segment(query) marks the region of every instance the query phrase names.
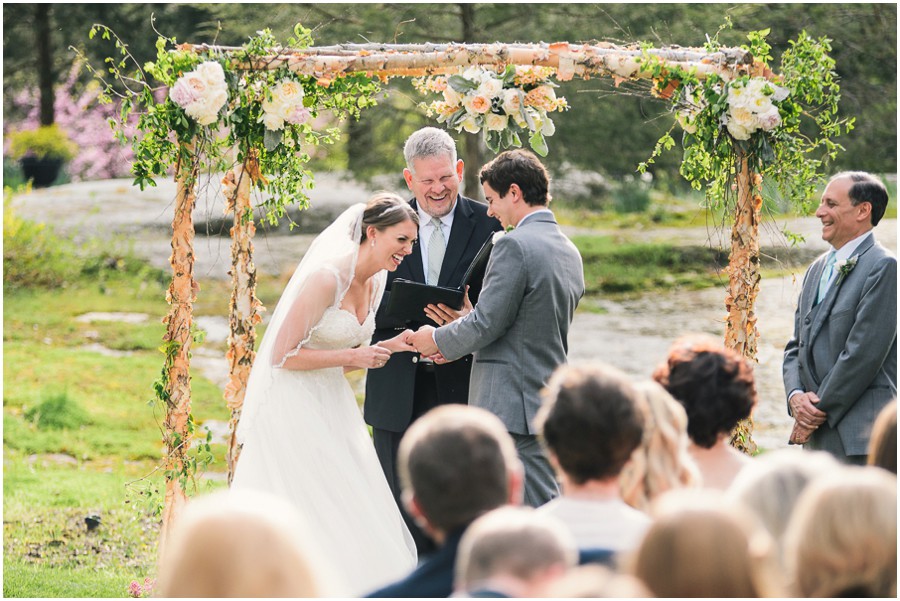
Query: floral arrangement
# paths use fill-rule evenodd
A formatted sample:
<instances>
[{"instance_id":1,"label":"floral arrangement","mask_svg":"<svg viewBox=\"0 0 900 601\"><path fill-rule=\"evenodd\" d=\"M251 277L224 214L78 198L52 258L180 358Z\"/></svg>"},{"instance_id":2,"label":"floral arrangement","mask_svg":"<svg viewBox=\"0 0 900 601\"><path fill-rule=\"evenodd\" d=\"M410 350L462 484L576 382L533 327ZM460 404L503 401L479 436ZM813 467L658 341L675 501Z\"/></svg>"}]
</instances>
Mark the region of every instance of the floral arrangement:
<instances>
[{"instance_id":1,"label":"floral arrangement","mask_svg":"<svg viewBox=\"0 0 900 601\"><path fill-rule=\"evenodd\" d=\"M772 177L782 194L802 210L809 210L822 176L822 165L843 148L832 139L853 128L853 119L838 119L840 91L829 39L813 39L804 32L782 53L780 74L776 75L768 66L771 48L765 40L769 30L748 33L748 44L742 47L755 58L735 76L727 79L720 74L708 73L702 80L695 71L664 64L646 51L641 59L654 81L653 94L667 101L684 133L682 141L684 153L680 171L696 190L706 187L708 204L717 206L731 198L740 156L747 160L750 170L763 178ZM661 152L676 146L670 130L660 138L649 160L638 166L643 173ZM705 47L711 52L719 48L718 40L712 39Z\"/></svg>"},{"instance_id":2,"label":"floral arrangement","mask_svg":"<svg viewBox=\"0 0 900 601\"><path fill-rule=\"evenodd\" d=\"M311 113L304 105L304 94L302 85L298 81L288 80L281 80L271 89L271 98L266 98L262 103L262 113L260 119L268 130L282 130L286 124L299 125L307 122L311 118Z\"/></svg>"},{"instance_id":3,"label":"floral arrangement","mask_svg":"<svg viewBox=\"0 0 900 601\"><path fill-rule=\"evenodd\" d=\"M221 65L213 60L199 64L196 69L185 74L177 80L170 91L169 96L173 102L184 109L187 115L197 120L200 125L209 125L218 121L218 113L228 100L228 95L224 72Z\"/></svg>"},{"instance_id":4,"label":"floral arrangement","mask_svg":"<svg viewBox=\"0 0 900 601\"><path fill-rule=\"evenodd\" d=\"M480 67L461 68L457 74L414 79L413 84L420 93L441 93L442 99L422 104L429 115L457 130L472 133L483 131L486 144L495 153L502 149L522 145L519 134L527 132L530 146L538 154L546 156L548 149L545 138L554 134L556 128L547 113L569 109L566 99L555 95L556 84L551 81L552 68L508 65L501 73Z\"/></svg>"},{"instance_id":5,"label":"floral arrangement","mask_svg":"<svg viewBox=\"0 0 900 601\"><path fill-rule=\"evenodd\" d=\"M756 131L771 131L782 123L778 104L787 99L790 93L788 89L777 85L763 77L744 78L714 85L712 91L721 97L724 93L728 109L720 117L720 122L735 140L749 140ZM696 122L700 113L709 106L709 102L701 93L701 89L693 86L686 86L680 98L680 106L676 106L676 117L683 130L690 134L696 134L697 130Z\"/></svg>"}]
</instances>

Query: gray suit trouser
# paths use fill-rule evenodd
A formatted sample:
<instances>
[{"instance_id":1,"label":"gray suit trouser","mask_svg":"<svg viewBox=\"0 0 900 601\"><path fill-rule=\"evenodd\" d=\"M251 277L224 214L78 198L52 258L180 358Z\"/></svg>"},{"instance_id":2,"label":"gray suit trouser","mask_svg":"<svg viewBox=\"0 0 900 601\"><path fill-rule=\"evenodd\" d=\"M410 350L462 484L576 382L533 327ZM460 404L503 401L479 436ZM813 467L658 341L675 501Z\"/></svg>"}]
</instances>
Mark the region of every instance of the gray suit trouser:
<instances>
[{"instance_id":1,"label":"gray suit trouser","mask_svg":"<svg viewBox=\"0 0 900 601\"><path fill-rule=\"evenodd\" d=\"M514 440L519 457L523 464L525 473L525 485L524 504L533 507L538 507L558 496L560 491L554 472L535 435L522 435L510 433Z\"/></svg>"}]
</instances>

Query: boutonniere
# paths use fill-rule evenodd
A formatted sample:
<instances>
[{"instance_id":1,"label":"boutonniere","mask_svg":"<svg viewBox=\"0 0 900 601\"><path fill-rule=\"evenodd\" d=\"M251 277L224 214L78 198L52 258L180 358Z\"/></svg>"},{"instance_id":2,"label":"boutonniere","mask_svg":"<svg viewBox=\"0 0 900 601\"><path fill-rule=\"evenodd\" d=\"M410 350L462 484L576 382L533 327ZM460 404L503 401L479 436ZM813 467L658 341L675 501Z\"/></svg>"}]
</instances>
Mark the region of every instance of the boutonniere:
<instances>
[{"instance_id":1,"label":"boutonniere","mask_svg":"<svg viewBox=\"0 0 900 601\"><path fill-rule=\"evenodd\" d=\"M853 270L857 263L858 259L858 255L857 255L847 259L840 260L835 263L835 267L838 272L838 277L835 284L838 284Z\"/></svg>"},{"instance_id":2,"label":"boutonniere","mask_svg":"<svg viewBox=\"0 0 900 601\"><path fill-rule=\"evenodd\" d=\"M495 232L492 237L492 244L496 244L499 240L501 238L507 233L513 229L511 226L506 229Z\"/></svg>"}]
</instances>

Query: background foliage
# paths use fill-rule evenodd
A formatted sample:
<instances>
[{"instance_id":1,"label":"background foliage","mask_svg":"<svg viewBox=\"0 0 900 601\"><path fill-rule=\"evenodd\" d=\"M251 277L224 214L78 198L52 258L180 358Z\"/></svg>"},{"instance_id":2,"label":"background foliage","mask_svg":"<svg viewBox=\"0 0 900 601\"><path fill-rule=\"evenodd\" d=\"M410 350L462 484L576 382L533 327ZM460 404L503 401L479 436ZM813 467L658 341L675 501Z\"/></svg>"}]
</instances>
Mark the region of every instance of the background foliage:
<instances>
[{"instance_id":1,"label":"background foliage","mask_svg":"<svg viewBox=\"0 0 900 601\"><path fill-rule=\"evenodd\" d=\"M856 128L840 140L848 151L838 157L835 168L858 168L880 173L896 171L896 4L442 4L439 10L428 4L294 4L79 4L51 5L54 81L64 82L74 55L67 47L81 47L95 63L114 53L107 47L86 41L91 24L101 22L123 35L139 61L154 60L156 32L184 41L240 45L259 30L270 26L276 39L288 39L294 22L312 29L316 45L346 42L420 42L608 41L621 44L645 41L658 45L701 46L729 14L735 26L720 35L722 45L741 45L749 31L771 28L772 64L778 64L788 42L805 29L811 37L831 37L842 93L839 117L856 117ZM650 84L629 83L616 90L605 80L565 82L557 93L566 97L572 109L558 119L548 163L556 174L571 169L599 173L616 181L632 173L672 121L665 104L634 88ZM379 106L363 112L361 122L346 122L343 143L319 158L317 168L348 169L356 178L398 173L402 167L401 147L406 135L428 120L412 108L420 99L408 81L397 79L382 94ZM39 78L35 53L34 6L11 4L4 6L4 114L7 125L23 117L11 101L14 93L37 86ZM678 174L679 153L672 153L653 164L654 187L678 189L686 187ZM462 157L470 164L480 164L488 154L476 134L460 139ZM641 96L628 96L628 86Z\"/></svg>"}]
</instances>

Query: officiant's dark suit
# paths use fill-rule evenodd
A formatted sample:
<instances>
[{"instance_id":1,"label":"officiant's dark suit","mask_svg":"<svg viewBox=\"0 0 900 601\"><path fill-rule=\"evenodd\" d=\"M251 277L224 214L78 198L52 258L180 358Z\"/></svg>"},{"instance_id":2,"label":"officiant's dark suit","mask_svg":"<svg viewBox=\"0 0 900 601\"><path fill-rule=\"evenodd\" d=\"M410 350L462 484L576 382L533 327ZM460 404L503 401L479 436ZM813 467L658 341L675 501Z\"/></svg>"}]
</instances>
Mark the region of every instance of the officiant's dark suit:
<instances>
[{"instance_id":1,"label":"officiant's dark suit","mask_svg":"<svg viewBox=\"0 0 900 601\"><path fill-rule=\"evenodd\" d=\"M472 356L449 364L437 365L421 361L417 353L394 353L383 368L367 371L364 419L372 427L375 448L388 481L415 539L421 555L433 549L432 544L407 516L400 500L400 484L396 469L396 456L400 439L413 421L434 407L444 403L467 403ZM457 192L463 171L463 162L457 159L454 142L445 131L434 128L424 128L411 135L404 150L408 167L404 174L411 191L417 196L409 204L421 214L448 213L452 216L437 285L448 287L459 287L467 269L486 240L502 227L499 221L487 215L487 205L461 195ZM390 300L393 281L398 278L426 283L426 268L423 262L423 245L428 243L425 233L431 234L434 228L426 218L419 228L419 241L395 271L388 274L386 288L377 315L372 344L395 336L405 328L415 329L428 321L423 311L421 321L408 322L387 316L386 308ZM482 274L470 283L469 298L476 304L483 280ZM448 190L453 192L444 200Z\"/></svg>"}]
</instances>

